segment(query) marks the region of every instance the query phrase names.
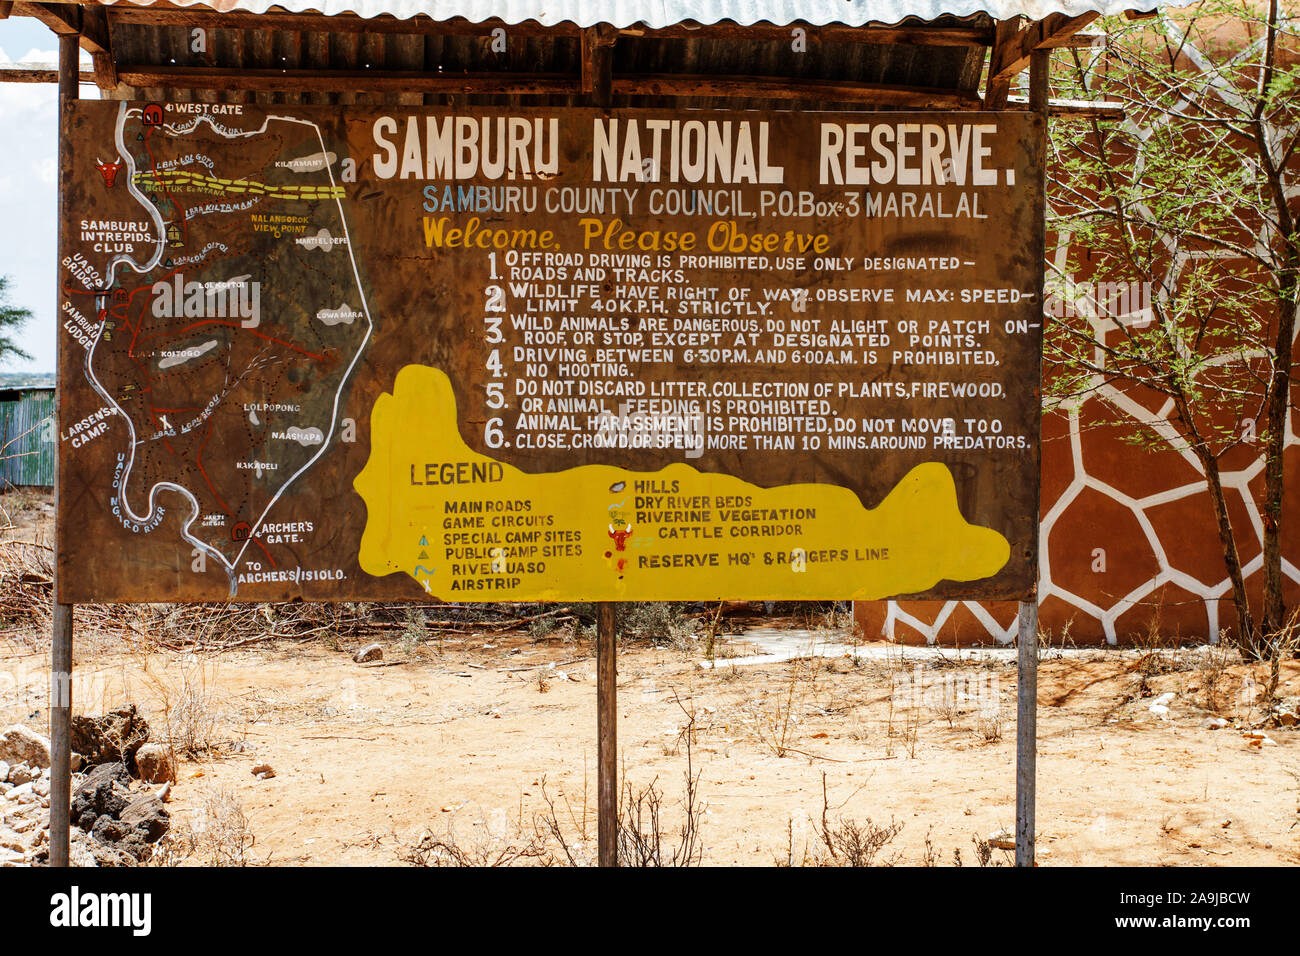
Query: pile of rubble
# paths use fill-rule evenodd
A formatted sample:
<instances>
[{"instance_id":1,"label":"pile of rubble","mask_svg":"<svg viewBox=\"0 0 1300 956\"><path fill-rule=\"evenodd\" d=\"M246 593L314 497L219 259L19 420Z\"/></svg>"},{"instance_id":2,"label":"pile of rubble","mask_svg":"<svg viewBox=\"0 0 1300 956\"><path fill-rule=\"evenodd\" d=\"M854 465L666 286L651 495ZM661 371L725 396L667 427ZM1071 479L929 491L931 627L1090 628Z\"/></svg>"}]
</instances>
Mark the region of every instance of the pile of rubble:
<instances>
[{"instance_id":1,"label":"pile of rubble","mask_svg":"<svg viewBox=\"0 0 1300 956\"><path fill-rule=\"evenodd\" d=\"M48 740L21 725L16 725L0 734L0 866L24 865L29 862L37 847L48 840L48 815L50 784L49 770L50 762Z\"/></svg>"},{"instance_id":2,"label":"pile of rubble","mask_svg":"<svg viewBox=\"0 0 1300 956\"><path fill-rule=\"evenodd\" d=\"M134 866L151 858L155 844L169 830L170 820L166 806L175 777L175 765L169 749L148 742L148 725L133 706L99 716L74 718L72 741L74 749L70 825L70 862L75 866ZM49 858L50 756L48 739L21 724L0 732L0 866L47 864Z\"/></svg>"},{"instance_id":3,"label":"pile of rubble","mask_svg":"<svg viewBox=\"0 0 1300 956\"><path fill-rule=\"evenodd\" d=\"M1264 719L1272 726L1282 728L1293 728L1300 724L1300 696L1290 696L1277 701Z\"/></svg>"}]
</instances>

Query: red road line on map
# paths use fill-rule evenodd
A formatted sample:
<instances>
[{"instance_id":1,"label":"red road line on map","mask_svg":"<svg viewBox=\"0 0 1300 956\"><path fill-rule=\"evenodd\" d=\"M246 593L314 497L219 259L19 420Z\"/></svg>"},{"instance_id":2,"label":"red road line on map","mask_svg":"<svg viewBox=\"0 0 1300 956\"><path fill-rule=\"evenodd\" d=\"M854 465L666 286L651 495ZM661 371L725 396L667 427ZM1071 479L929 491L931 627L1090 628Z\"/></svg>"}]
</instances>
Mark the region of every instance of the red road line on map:
<instances>
[{"instance_id":1,"label":"red road line on map","mask_svg":"<svg viewBox=\"0 0 1300 956\"><path fill-rule=\"evenodd\" d=\"M216 422L210 419L208 428L196 454L196 464L210 490L226 515L230 516L231 512L213 485L202 464L202 454L208 440L211 436Z\"/></svg>"},{"instance_id":2,"label":"red road line on map","mask_svg":"<svg viewBox=\"0 0 1300 956\"><path fill-rule=\"evenodd\" d=\"M277 568L277 564L267 548L257 537L252 537L251 540L260 547L273 569Z\"/></svg>"}]
</instances>

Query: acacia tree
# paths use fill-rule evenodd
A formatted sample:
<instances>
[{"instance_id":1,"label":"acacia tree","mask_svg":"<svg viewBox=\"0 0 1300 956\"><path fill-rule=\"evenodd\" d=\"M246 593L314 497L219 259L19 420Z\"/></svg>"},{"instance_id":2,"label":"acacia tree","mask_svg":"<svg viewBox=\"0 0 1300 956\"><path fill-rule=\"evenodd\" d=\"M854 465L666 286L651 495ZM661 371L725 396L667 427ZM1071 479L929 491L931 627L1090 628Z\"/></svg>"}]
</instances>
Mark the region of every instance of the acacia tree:
<instances>
[{"instance_id":1,"label":"acacia tree","mask_svg":"<svg viewBox=\"0 0 1300 956\"><path fill-rule=\"evenodd\" d=\"M13 307L9 304L7 287L9 281L8 277L0 276L0 365L10 358L31 359L30 355L16 344L14 336L31 317L30 310Z\"/></svg>"},{"instance_id":2,"label":"acacia tree","mask_svg":"<svg viewBox=\"0 0 1300 956\"><path fill-rule=\"evenodd\" d=\"M1274 0L1266 8L1249 0L1205 0L1188 8L1137 21L1104 19L1105 46L1057 53L1052 78L1056 94L1122 101L1125 121L1055 124L1052 142L1052 227L1068 237L1072 253L1054 278L1060 314L1047 326L1047 358L1059 366L1051 391L1063 401L1097 392L1134 442L1170 444L1204 473L1244 646L1253 648L1282 628L1285 618L1280 534L1286 495L1283 454L1289 422L1300 265L1300 194L1288 169L1300 139L1297 104L1297 20ZM1224 458L1246 443L1263 448L1263 603L1257 616L1249 603L1237 538L1254 530L1233 526L1224 489ZM1110 288L1149 292L1138 297L1093 294L1107 287L1092 281L1081 298L1073 278L1080 275L1122 284Z\"/></svg>"}]
</instances>

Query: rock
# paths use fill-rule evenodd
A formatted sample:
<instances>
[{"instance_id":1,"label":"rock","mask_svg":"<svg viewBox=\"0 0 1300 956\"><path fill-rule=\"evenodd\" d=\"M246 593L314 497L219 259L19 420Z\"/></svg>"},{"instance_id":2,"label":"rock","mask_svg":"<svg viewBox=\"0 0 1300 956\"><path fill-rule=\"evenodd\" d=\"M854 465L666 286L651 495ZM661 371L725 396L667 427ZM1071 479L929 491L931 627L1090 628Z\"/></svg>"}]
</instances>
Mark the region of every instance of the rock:
<instances>
[{"instance_id":1,"label":"rock","mask_svg":"<svg viewBox=\"0 0 1300 956\"><path fill-rule=\"evenodd\" d=\"M28 783L33 780L35 776L29 766L25 763L21 763L10 769L8 780L11 784L16 786Z\"/></svg>"},{"instance_id":2,"label":"rock","mask_svg":"<svg viewBox=\"0 0 1300 956\"><path fill-rule=\"evenodd\" d=\"M149 730L147 722L139 715L135 705L131 704L103 715L96 716L78 715L73 717L71 729L71 749L80 754L92 765L116 761L124 763L128 768L134 768L134 756L140 746L148 740Z\"/></svg>"},{"instance_id":3,"label":"rock","mask_svg":"<svg viewBox=\"0 0 1300 956\"><path fill-rule=\"evenodd\" d=\"M141 780L148 783L162 783L176 780L176 767L174 757L170 749L156 743L145 743L136 751L135 758L137 772Z\"/></svg>"},{"instance_id":4,"label":"rock","mask_svg":"<svg viewBox=\"0 0 1300 956\"><path fill-rule=\"evenodd\" d=\"M136 798L121 814L119 819L122 824L140 833L145 841L151 843L162 837L170 827L170 815L155 794L145 794Z\"/></svg>"},{"instance_id":5,"label":"rock","mask_svg":"<svg viewBox=\"0 0 1300 956\"><path fill-rule=\"evenodd\" d=\"M106 814L97 819L90 831L90 835L97 841L101 843L115 843L125 838L132 828Z\"/></svg>"},{"instance_id":6,"label":"rock","mask_svg":"<svg viewBox=\"0 0 1300 956\"><path fill-rule=\"evenodd\" d=\"M1216 730L1228 727L1228 721L1221 717L1206 717L1202 722L1200 726L1205 729Z\"/></svg>"},{"instance_id":7,"label":"rock","mask_svg":"<svg viewBox=\"0 0 1300 956\"><path fill-rule=\"evenodd\" d=\"M1154 703L1149 707L1149 711L1159 719L1167 719L1170 713L1169 707L1161 703Z\"/></svg>"},{"instance_id":8,"label":"rock","mask_svg":"<svg viewBox=\"0 0 1300 956\"><path fill-rule=\"evenodd\" d=\"M1176 694L1173 692L1165 692L1153 700L1153 705L1160 705L1167 706L1176 698Z\"/></svg>"},{"instance_id":9,"label":"rock","mask_svg":"<svg viewBox=\"0 0 1300 956\"><path fill-rule=\"evenodd\" d=\"M1300 723L1300 697L1288 697L1279 701L1272 709L1272 715L1277 725L1284 727L1293 727Z\"/></svg>"},{"instance_id":10,"label":"rock","mask_svg":"<svg viewBox=\"0 0 1300 956\"><path fill-rule=\"evenodd\" d=\"M79 753L73 751L70 755L70 768L74 774L81 771L86 765L85 758Z\"/></svg>"},{"instance_id":11,"label":"rock","mask_svg":"<svg viewBox=\"0 0 1300 956\"><path fill-rule=\"evenodd\" d=\"M33 785L29 782L12 788L5 796L6 800L19 803L30 803L34 802L39 798L33 791Z\"/></svg>"},{"instance_id":12,"label":"rock","mask_svg":"<svg viewBox=\"0 0 1300 956\"><path fill-rule=\"evenodd\" d=\"M170 796L173 783L169 782L163 785L156 793L157 798L162 802L166 803L170 801Z\"/></svg>"},{"instance_id":13,"label":"rock","mask_svg":"<svg viewBox=\"0 0 1300 956\"><path fill-rule=\"evenodd\" d=\"M92 767L82 778L76 790L91 789L106 781L111 782L116 782L124 786L129 786L130 776L123 764L119 762L109 762Z\"/></svg>"},{"instance_id":14,"label":"rock","mask_svg":"<svg viewBox=\"0 0 1300 956\"><path fill-rule=\"evenodd\" d=\"M50 763L50 745L48 739L20 724L14 724L0 735L0 759L12 764L22 762L34 767L48 767Z\"/></svg>"},{"instance_id":15,"label":"rock","mask_svg":"<svg viewBox=\"0 0 1300 956\"><path fill-rule=\"evenodd\" d=\"M0 783L4 783L7 782L11 767L7 762L0 760Z\"/></svg>"},{"instance_id":16,"label":"rock","mask_svg":"<svg viewBox=\"0 0 1300 956\"><path fill-rule=\"evenodd\" d=\"M258 763L252 769L252 773L260 779L270 779L276 776L274 769L267 763Z\"/></svg>"},{"instance_id":17,"label":"rock","mask_svg":"<svg viewBox=\"0 0 1300 956\"><path fill-rule=\"evenodd\" d=\"M130 803L130 792L125 784L129 778L123 765L119 763L108 763L95 767L73 793L70 810L71 818L82 830L90 830L100 816L118 817Z\"/></svg>"},{"instance_id":18,"label":"rock","mask_svg":"<svg viewBox=\"0 0 1300 956\"><path fill-rule=\"evenodd\" d=\"M78 840L70 840L69 857L70 865L76 867L93 868L98 866L98 862L88 848L86 837ZM45 856L48 860L48 849Z\"/></svg>"},{"instance_id":19,"label":"rock","mask_svg":"<svg viewBox=\"0 0 1300 956\"><path fill-rule=\"evenodd\" d=\"M987 839L989 846L998 849L1011 850L1015 850L1015 837L1014 830L1009 827L1001 829L990 835Z\"/></svg>"},{"instance_id":20,"label":"rock","mask_svg":"<svg viewBox=\"0 0 1300 956\"><path fill-rule=\"evenodd\" d=\"M85 842L85 847L94 859L97 866L104 867L134 867L138 865L138 860L134 854L113 845L104 843L93 838Z\"/></svg>"},{"instance_id":21,"label":"rock","mask_svg":"<svg viewBox=\"0 0 1300 956\"><path fill-rule=\"evenodd\" d=\"M381 644L377 643L371 643L359 649L354 653L353 658L356 663L365 663L375 661L379 661L383 659L383 649Z\"/></svg>"},{"instance_id":22,"label":"rock","mask_svg":"<svg viewBox=\"0 0 1300 956\"><path fill-rule=\"evenodd\" d=\"M32 781L33 792L42 797L48 797L50 794L52 782L48 775L43 775Z\"/></svg>"}]
</instances>

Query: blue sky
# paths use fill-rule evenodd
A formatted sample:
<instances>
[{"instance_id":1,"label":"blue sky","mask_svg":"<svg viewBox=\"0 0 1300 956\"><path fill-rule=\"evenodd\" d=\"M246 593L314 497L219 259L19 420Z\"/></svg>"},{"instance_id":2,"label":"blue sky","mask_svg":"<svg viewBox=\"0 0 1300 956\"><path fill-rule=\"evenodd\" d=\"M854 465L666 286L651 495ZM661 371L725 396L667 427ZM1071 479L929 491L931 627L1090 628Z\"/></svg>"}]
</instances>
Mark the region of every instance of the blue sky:
<instances>
[{"instance_id":1,"label":"blue sky","mask_svg":"<svg viewBox=\"0 0 1300 956\"><path fill-rule=\"evenodd\" d=\"M0 141L0 275L9 276L9 304L30 309L35 316L19 334L23 348L34 356L30 362L12 360L0 366L0 372L50 372L54 371L55 343L57 231L57 91L53 84L0 84L0 127L7 131ZM11 18L0 22L0 62L57 62L57 44L53 32L30 18ZM82 97L97 96L94 86L83 88Z\"/></svg>"}]
</instances>

